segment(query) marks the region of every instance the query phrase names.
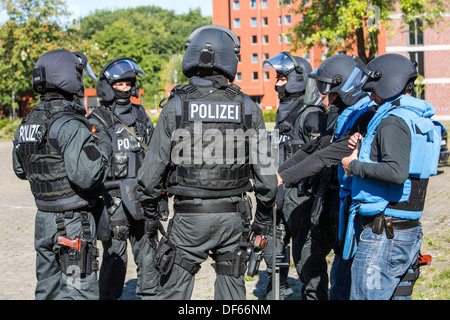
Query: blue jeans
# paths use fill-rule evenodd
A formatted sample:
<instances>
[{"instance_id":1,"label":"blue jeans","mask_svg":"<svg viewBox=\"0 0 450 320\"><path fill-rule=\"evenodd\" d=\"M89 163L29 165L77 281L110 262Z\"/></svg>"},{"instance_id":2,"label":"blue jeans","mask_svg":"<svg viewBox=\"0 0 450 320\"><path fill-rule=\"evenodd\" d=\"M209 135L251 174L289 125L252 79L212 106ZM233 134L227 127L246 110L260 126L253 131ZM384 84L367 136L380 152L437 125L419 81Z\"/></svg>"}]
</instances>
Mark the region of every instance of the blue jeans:
<instances>
[{"instance_id":1,"label":"blue jeans","mask_svg":"<svg viewBox=\"0 0 450 320\"><path fill-rule=\"evenodd\" d=\"M330 283L329 296L330 300L348 300L350 295L351 283L351 272L352 260L343 260L338 253L336 254L333 261L330 273Z\"/></svg>"},{"instance_id":2,"label":"blue jeans","mask_svg":"<svg viewBox=\"0 0 450 320\"><path fill-rule=\"evenodd\" d=\"M404 273L411 272L412 265L417 259L422 242L422 225L417 227L405 230L394 230L394 239L387 239L385 232L379 235L372 232L372 228L364 228L359 239L357 251L354 258L351 271L351 287L350 300L390 300ZM408 296L406 297L395 297L399 299L412 299Z\"/></svg>"}]
</instances>

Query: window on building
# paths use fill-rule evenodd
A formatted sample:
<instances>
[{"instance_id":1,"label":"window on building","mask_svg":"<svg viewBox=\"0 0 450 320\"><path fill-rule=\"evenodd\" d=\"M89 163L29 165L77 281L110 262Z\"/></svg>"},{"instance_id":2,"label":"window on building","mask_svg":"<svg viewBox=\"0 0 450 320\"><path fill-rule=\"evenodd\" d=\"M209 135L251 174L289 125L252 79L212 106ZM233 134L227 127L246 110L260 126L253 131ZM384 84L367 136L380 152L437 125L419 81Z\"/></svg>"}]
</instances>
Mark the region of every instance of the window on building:
<instances>
[{"instance_id":1,"label":"window on building","mask_svg":"<svg viewBox=\"0 0 450 320\"><path fill-rule=\"evenodd\" d=\"M264 45L270 44L269 43L269 39L268 35L263 35L262 37L262 41Z\"/></svg>"},{"instance_id":2,"label":"window on building","mask_svg":"<svg viewBox=\"0 0 450 320\"><path fill-rule=\"evenodd\" d=\"M240 28L240 19L239 18L235 18L234 21L234 27L236 28Z\"/></svg>"},{"instance_id":3,"label":"window on building","mask_svg":"<svg viewBox=\"0 0 450 320\"><path fill-rule=\"evenodd\" d=\"M261 0L261 7L263 8L267 8L268 7L267 0Z\"/></svg>"},{"instance_id":4,"label":"window on building","mask_svg":"<svg viewBox=\"0 0 450 320\"><path fill-rule=\"evenodd\" d=\"M269 59L269 54L268 53L264 53L263 56L263 60L265 60Z\"/></svg>"},{"instance_id":5,"label":"window on building","mask_svg":"<svg viewBox=\"0 0 450 320\"><path fill-rule=\"evenodd\" d=\"M284 18L284 21L285 25L290 25L291 23L291 17L290 15L286 15Z\"/></svg>"},{"instance_id":6,"label":"window on building","mask_svg":"<svg viewBox=\"0 0 450 320\"><path fill-rule=\"evenodd\" d=\"M254 45L258 43L257 38L258 37L254 35L252 36L251 37L251 44Z\"/></svg>"},{"instance_id":7,"label":"window on building","mask_svg":"<svg viewBox=\"0 0 450 320\"><path fill-rule=\"evenodd\" d=\"M418 73L423 76L425 75L424 66L424 54L423 50L418 52L409 52L409 57L411 61L413 61L417 62L418 66L417 67ZM425 94L424 85L419 85L419 95L414 89L411 95L413 96L425 100Z\"/></svg>"},{"instance_id":8,"label":"window on building","mask_svg":"<svg viewBox=\"0 0 450 320\"><path fill-rule=\"evenodd\" d=\"M252 9L256 8L256 0L250 0L250 8Z\"/></svg>"},{"instance_id":9,"label":"window on building","mask_svg":"<svg viewBox=\"0 0 450 320\"><path fill-rule=\"evenodd\" d=\"M408 45L422 45L424 44L423 33L423 23L422 19L416 19L416 20L408 25L408 31L409 35L408 40Z\"/></svg>"},{"instance_id":10,"label":"window on building","mask_svg":"<svg viewBox=\"0 0 450 320\"><path fill-rule=\"evenodd\" d=\"M235 80L238 82L242 81L242 75L239 71L236 75Z\"/></svg>"},{"instance_id":11,"label":"window on building","mask_svg":"<svg viewBox=\"0 0 450 320\"><path fill-rule=\"evenodd\" d=\"M282 25L282 16L279 16L278 19L278 24L281 25Z\"/></svg>"},{"instance_id":12,"label":"window on building","mask_svg":"<svg viewBox=\"0 0 450 320\"><path fill-rule=\"evenodd\" d=\"M279 43L282 44L283 42L283 35L280 34L279 37Z\"/></svg>"},{"instance_id":13,"label":"window on building","mask_svg":"<svg viewBox=\"0 0 450 320\"><path fill-rule=\"evenodd\" d=\"M284 5L285 6L290 6L291 4L291 0L278 0L278 5L280 6Z\"/></svg>"},{"instance_id":14,"label":"window on building","mask_svg":"<svg viewBox=\"0 0 450 320\"><path fill-rule=\"evenodd\" d=\"M239 63L241 63L241 55L239 54L236 55L238 62Z\"/></svg>"},{"instance_id":15,"label":"window on building","mask_svg":"<svg viewBox=\"0 0 450 320\"><path fill-rule=\"evenodd\" d=\"M285 42L286 44L290 44L291 42L292 36L291 34L287 34L286 36L285 34Z\"/></svg>"},{"instance_id":16,"label":"window on building","mask_svg":"<svg viewBox=\"0 0 450 320\"><path fill-rule=\"evenodd\" d=\"M258 81L259 78L258 73L259 72L252 72L252 80L254 81Z\"/></svg>"},{"instance_id":17,"label":"window on building","mask_svg":"<svg viewBox=\"0 0 450 320\"><path fill-rule=\"evenodd\" d=\"M234 2L233 0L233 10L238 10L240 9L240 5L239 0L235 0Z\"/></svg>"},{"instance_id":18,"label":"window on building","mask_svg":"<svg viewBox=\"0 0 450 320\"><path fill-rule=\"evenodd\" d=\"M250 26L252 27L256 27L257 25L257 19L256 17L252 17L251 19Z\"/></svg>"},{"instance_id":19,"label":"window on building","mask_svg":"<svg viewBox=\"0 0 450 320\"><path fill-rule=\"evenodd\" d=\"M252 63L258 63L258 55L256 54L252 54Z\"/></svg>"},{"instance_id":20,"label":"window on building","mask_svg":"<svg viewBox=\"0 0 450 320\"><path fill-rule=\"evenodd\" d=\"M262 26L268 26L268 18L267 17L263 17L262 20Z\"/></svg>"},{"instance_id":21,"label":"window on building","mask_svg":"<svg viewBox=\"0 0 450 320\"><path fill-rule=\"evenodd\" d=\"M270 79L270 73L267 71L265 71L264 74L264 81L269 81Z\"/></svg>"}]
</instances>

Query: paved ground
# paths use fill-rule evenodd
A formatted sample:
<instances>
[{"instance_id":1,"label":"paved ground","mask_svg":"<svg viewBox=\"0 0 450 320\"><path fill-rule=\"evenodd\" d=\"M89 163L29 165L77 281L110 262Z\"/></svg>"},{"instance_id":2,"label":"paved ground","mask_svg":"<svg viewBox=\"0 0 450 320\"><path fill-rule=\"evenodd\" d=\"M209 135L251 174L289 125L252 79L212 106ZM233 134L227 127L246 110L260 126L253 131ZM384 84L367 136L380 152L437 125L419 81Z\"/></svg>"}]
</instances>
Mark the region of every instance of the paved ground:
<instances>
[{"instance_id":1,"label":"paved ground","mask_svg":"<svg viewBox=\"0 0 450 320\"><path fill-rule=\"evenodd\" d=\"M8 141L0 141L0 166L1 170L0 181L0 300L29 300L34 299L35 278L35 254L33 245L35 205L30 191L28 182L17 179L14 174L11 167L11 155L12 143ZM450 167L445 167L443 173L433 177L430 181L425 212L422 220L425 235L438 232L448 236L450 228L450 219L445 219L450 215L449 202L449 191ZM192 299L213 299L213 292L214 272L208 260L196 276L196 283ZM266 269L262 263L259 276L246 282L248 299L262 299L264 295L264 289L267 282L267 274L262 270ZM122 299L136 299L134 292L136 284L136 273L131 253L129 253L128 273ZM300 283L293 268L291 268L289 282L292 288L298 291ZM443 263L436 262L435 268L442 268L450 264L445 258ZM441 251L437 251L433 253L433 261L438 260ZM295 294L290 298L298 298Z\"/></svg>"}]
</instances>

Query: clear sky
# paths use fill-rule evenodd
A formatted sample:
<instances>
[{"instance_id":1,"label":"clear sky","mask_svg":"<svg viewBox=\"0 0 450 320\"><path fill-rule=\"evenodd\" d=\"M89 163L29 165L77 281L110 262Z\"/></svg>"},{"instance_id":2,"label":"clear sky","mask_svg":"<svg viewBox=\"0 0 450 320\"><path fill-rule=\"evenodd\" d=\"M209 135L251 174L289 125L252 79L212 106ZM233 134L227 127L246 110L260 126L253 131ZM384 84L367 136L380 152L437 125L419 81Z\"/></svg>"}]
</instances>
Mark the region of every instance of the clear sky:
<instances>
[{"instance_id":1,"label":"clear sky","mask_svg":"<svg viewBox=\"0 0 450 320\"><path fill-rule=\"evenodd\" d=\"M173 10L175 13L180 14L187 13L191 9L200 8L203 16L212 16L212 0L131 0L127 1L121 0L66 0L69 9L74 15L83 17L93 12L97 9L117 9L141 6L152 5L160 7L164 9ZM0 24L5 22L8 18L5 11L0 12Z\"/></svg>"}]
</instances>

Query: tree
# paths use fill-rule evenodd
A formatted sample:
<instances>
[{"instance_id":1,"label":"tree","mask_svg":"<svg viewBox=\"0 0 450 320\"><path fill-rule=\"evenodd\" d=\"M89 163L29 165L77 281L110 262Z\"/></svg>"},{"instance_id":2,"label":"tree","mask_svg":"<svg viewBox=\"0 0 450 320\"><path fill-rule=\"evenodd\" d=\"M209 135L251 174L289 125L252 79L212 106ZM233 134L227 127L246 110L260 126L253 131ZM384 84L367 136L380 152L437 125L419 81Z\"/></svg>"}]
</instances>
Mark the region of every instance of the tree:
<instances>
[{"instance_id":1,"label":"tree","mask_svg":"<svg viewBox=\"0 0 450 320\"><path fill-rule=\"evenodd\" d=\"M173 83L173 76L166 76L166 65L173 66L172 62L168 63L174 56L181 55L184 51L184 44L190 33L197 28L211 23L211 17L202 17L199 9L191 10L187 14L177 15L172 11L153 6L139 6L141 7L113 10L97 10L81 20L81 32L84 39L88 39L96 43L100 49L106 56L108 61L121 56L127 56L135 59L146 74L146 78L138 78L139 86L143 88L145 97L151 97L155 95L165 94L165 86ZM182 80L181 65L181 59L179 65L170 69L172 75L174 69L178 68L180 81Z\"/></svg>"},{"instance_id":2,"label":"tree","mask_svg":"<svg viewBox=\"0 0 450 320\"><path fill-rule=\"evenodd\" d=\"M7 10L10 19L0 27L0 60L9 62L0 64L0 73L3 77L0 81L0 104L2 108L8 110L12 102L11 93L15 92L16 100L21 104L21 109L25 109L34 95L31 86L31 80L32 70L39 57L44 53L50 50L65 48L70 51L82 51L87 55L91 65L96 66L104 62L104 58L96 46L90 42L81 39L79 30L67 30L62 27L62 22L70 17L64 0L25 0L21 1L1 0L1 7Z\"/></svg>"},{"instance_id":3,"label":"tree","mask_svg":"<svg viewBox=\"0 0 450 320\"><path fill-rule=\"evenodd\" d=\"M327 56L334 54L338 51L346 51L356 47L358 55L363 61L367 63L378 55L378 46L379 26L381 25L388 30L390 29L390 17L398 7L402 15L402 21L404 25L410 24L418 17L424 20L423 28L432 28L440 21L448 9L448 0L323 0L319 1L295 1L296 8L293 13L302 15L302 19L291 30L294 35L294 49L305 48L311 49L316 44L328 47Z\"/></svg>"}]
</instances>

